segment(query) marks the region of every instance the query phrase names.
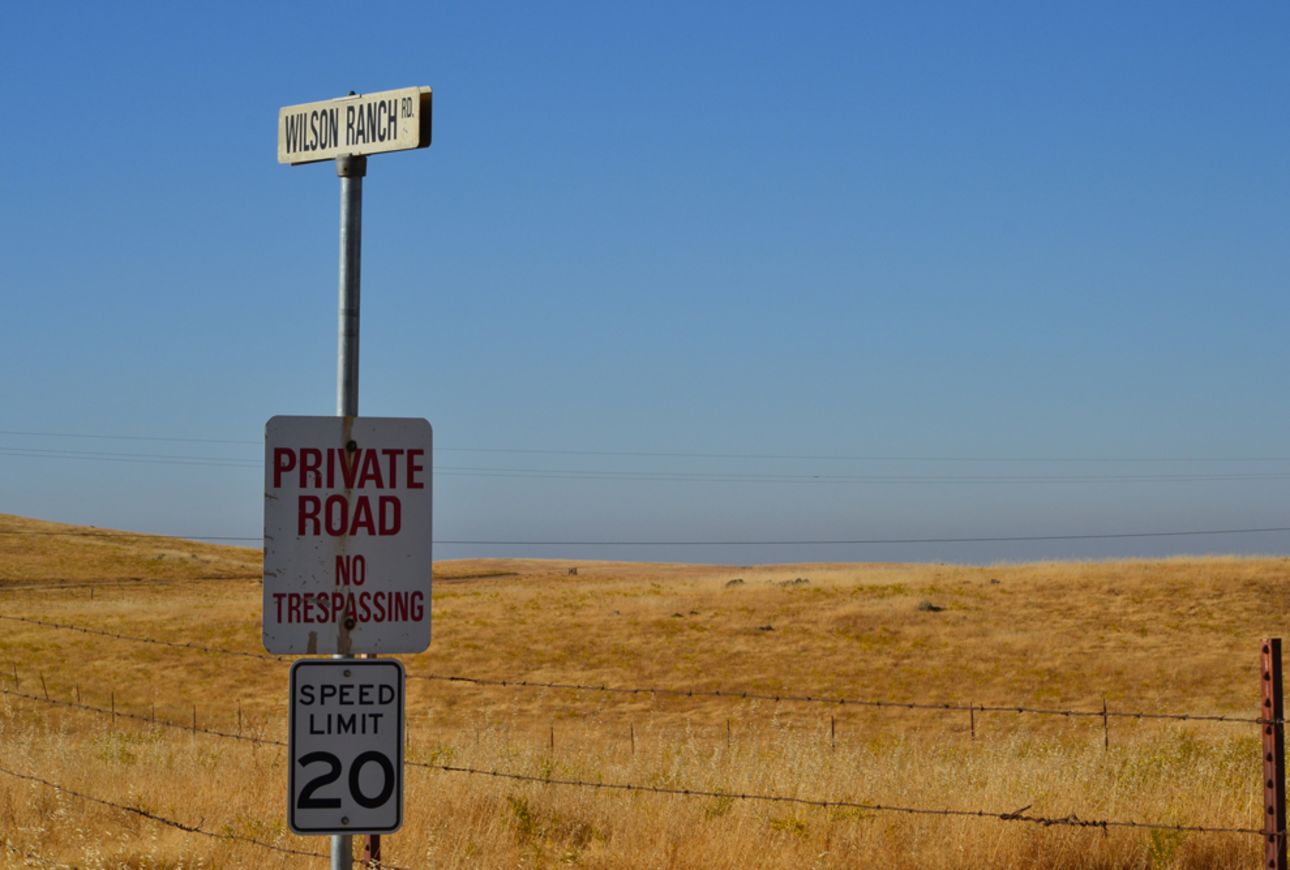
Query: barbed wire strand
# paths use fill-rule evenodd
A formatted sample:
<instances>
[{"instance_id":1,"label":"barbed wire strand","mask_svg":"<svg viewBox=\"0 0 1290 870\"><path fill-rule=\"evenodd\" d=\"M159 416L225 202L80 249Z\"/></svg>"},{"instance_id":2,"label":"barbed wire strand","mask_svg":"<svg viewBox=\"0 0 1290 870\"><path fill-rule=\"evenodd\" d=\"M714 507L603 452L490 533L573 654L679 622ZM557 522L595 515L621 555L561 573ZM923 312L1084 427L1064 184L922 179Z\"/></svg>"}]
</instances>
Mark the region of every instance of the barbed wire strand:
<instances>
[{"instance_id":1,"label":"barbed wire strand","mask_svg":"<svg viewBox=\"0 0 1290 870\"><path fill-rule=\"evenodd\" d=\"M40 578L12 583L0 583L0 592L52 590L105 589L124 587L130 588L144 586L192 583L246 581L260 581L263 575L229 575L161 578L139 577L126 577L95 579L71 578Z\"/></svg>"},{"instance_id":2,"label":"barbed wire strand","mask_svg":"<svg viewBox=\"0 0 1290 870\"><path fill-rule=\"evenodd\" d=\"M1013 812L916 807L843 800L804 798L795 796L608 782L550 777L466 766L404 760L408 766L443 772L474 775L514 781L612 791L635 792L759 802L784 803L828 809L855 809L863 811L933 816L983 818L1031 823L1045 827L1060 826L1103 829L1119 828L1201 833L1223 833L1264 835L1266 831L1254 828L1172 824L1129 820L1082 819L1073 813L1063 817L1049 817L1026 813L1030 805ZM185 724L71 702L60 701L0 688L0 693L33 701L109 715L121 716L161 726L264 745L285 746L283 741L234 734L206 728L193 728ZM123 807L130 811L153 817L145 811ZM219 835L199 829L183 827L213 836ZM0 766L0 772L13 773Z\"/></svg>"},{"instance_id":3,"label":"barbed wire strand","mask_svg":"<svg viewBox=\"0 0 1290 870\"><path fill-rule=\"evenodd\" d=\"M1026 813L1030 805L1013 812L928 808L837 800L813 799L790 796L605 782L558 778L452 765L433 765L435 769L451 772L481 775L510 780L556 785L722 799L786 803L824 808L856 809L864 811L924 815L981 818L1026 822L1046 827L1055 826L1108 829L1112 827L1202 833L1224 833L1264 835L1264 830L1253 828L1186 825L1102 819L1081 819L1073 813L1063 817L1046 817Z\"/></svg>"},{"instance_id":4,"label":"barbed wire strand","mask_svg":"<svg viewBox=\"0 0 1290 870\"><path fill-rule=\"evenodd\" d=\"M959 704L944 702L906 702L833 696L796 695L733 690L678 689L659 687L621 687L608 685L534 681L519 679L492 679L455 675L407 674L408 679L414 679L498 686L546 689L561 689L637 695L662 695L676 697L709 697L729 699L809 703L845 706L895 709L1048 715L1075 718L1111 718L1182 721L1205 721L1265 725L1283 721L1218 714L1161 713L1129 711L1080 710L1012 705Z\"/></svg>"},{"instance_id":5,"label":"barbed wire strand","mask_svg":"<svg viewBox=\"0 0 1290 870\"><path fill-rule=\"evenodd\" d=\"M315 858L327 858L325 854L280 846L250 837L233 833L212 831L197 825L193 825L163 816L140 807L119 803L84 793L34 775L15 771L0 765L0 772L16 779L37 783L81 800L117 809L185 832L199 834L215 839L237 842L284 854ZM362 865L366 862L362 859L353 859L353 863ZM387 870L402 870L389 864Z\"/></svg>"},{"instance_id":6,"label":"barbed wire strand","mask_svg":"<svg viewBox=\"0 0 1290 870\"><path fill-rule=\"evenodd\" d=\"M1146 721L1201 721L1256 725L1279 724L1286 720L1221 714L1170 713L1166 712L1067 709L1021 705L966 704L945 702L911 702L831 696L821 696L720 689L679 689L663 687L632 687L566 682L548 682L519 679L486 678L458 675L408 673L407 679L511 688L570 690L615 694L762 701L776 703L805 703L885 709L923 710L947 712L1021 714L1076 718L1126 719ZM169 641L19 616L0 614L0 619L54 629L67 630L130 642L143 643L210 654L282 662L293 661L291 657L207 646L190 642Z\"/></svg>"}]
</instances>

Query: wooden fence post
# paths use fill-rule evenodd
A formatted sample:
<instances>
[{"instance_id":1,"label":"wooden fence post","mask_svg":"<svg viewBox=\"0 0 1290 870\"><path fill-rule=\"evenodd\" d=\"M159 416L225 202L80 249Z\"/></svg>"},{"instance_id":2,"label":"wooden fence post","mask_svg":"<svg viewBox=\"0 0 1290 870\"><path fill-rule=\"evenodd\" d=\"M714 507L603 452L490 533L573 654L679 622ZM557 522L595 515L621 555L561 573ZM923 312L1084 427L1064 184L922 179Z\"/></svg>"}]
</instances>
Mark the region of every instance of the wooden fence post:
<instances>
[{"instance_id":1,"label":"wooden fence post","mask_svg":"<svg viewBox=\"0 0 1290 870\"><path fill-rule=\"evenodd\" d=\"M1262 721L1263 774L1264 796L1265 866L1271 870L1287 870L1287 850L1286 833L1284 712L1282 686L1281 640L1277 638L1263 639L1261 646L1261 696L1260 717Z\"/></svg>"}]
</instances>

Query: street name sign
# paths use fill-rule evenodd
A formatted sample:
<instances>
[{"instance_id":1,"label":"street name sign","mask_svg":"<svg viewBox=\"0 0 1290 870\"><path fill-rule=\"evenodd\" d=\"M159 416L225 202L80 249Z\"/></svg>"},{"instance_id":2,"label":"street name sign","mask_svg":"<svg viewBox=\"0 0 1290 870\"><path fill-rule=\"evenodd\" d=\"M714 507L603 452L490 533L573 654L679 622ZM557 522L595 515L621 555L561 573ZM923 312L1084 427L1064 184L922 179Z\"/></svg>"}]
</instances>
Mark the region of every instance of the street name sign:
<instances>
[{"instance_id":1,"label":"street name sign","mask_svg":"<svg viewBox=\"0 0 1290 870\"><path fill-rule=\"evenodd\" d=\"M432 430L427 420L414 418L274 416L266 424L265 455L263 644L271 654L345 654L418 653L429 647L431 630Z\"/></svg>"},{"instance_id":2,"label":"street name sign","mask_svg":"<svg viewBox=\"0 0 1290 870\"><path fill-rule=\"evenodd\" d=\"M343 156L356 156L429 147L431 140L432 92L430 87L412 87L395 90L353 95L322 101L281 107L278 120L278 162L285 164L313 163Z\"/></svg>"},{"instance_id":3,"label":"street name sign","mask_svg":"<svg viewBox=\"0 0 1290 870\"><path fill-rule=\"evenodd\" d=\"M403 822L404 669L396 659L346 660L298 660L290 670L289 795L288 820L291 830L300 834L380 834L396 832Z\"/></svg>"}]
</instances>

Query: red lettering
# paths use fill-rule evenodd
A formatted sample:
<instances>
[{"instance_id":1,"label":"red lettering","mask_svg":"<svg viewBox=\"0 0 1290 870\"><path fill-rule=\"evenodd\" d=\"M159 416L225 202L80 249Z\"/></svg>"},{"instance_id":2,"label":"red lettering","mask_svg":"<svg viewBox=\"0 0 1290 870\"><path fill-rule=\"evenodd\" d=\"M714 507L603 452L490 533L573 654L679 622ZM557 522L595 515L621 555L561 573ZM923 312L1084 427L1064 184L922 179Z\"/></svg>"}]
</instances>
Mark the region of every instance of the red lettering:
<instances>
[{"instance_id":1,"label":"red lettering","mask_svg":"<svg viewBox=\"0 0 1290 870\"><path fill-rule=\"evenodd\" d=\"M397 470L398 466L397 459L404 451L401 449L382 449L380 453L388 459L387 470L387 478L386 485L390 488L396 488L398 479Z\"/></svg>"},{"instance_id":2,"label":"red lettering","mask_svg":"<svg viewBox=\"0 0 1290 870\"><path fill-rule=\"evenodd\" d=\"M362 455L362 465L357 484L358 488L366 487L370 481L374 483L376 488L384 488L378 454L371 450L363 450Z\"/></svg>"},{"instance_id":3,"label":"red lettering","mask_svg":"<svg viewBox=\"0 0 1290 870\"><path fill-rule=\"evenodd\" d=\"M322 487L322 480L320 472L322 461L321 451L316 448L303 448L300 453L299 485L302 489ZM313 484L309 482L311 475L313 480Z\"/></svg>"},{"instance_id":4,"label":"red lettering","mask_svg":"<svg viewBox=\"0 0 1290 870\"><path fill-rule=\"evenodd\" d=\"M352 523L350 527L350 534L355 535L364 529L370 535L376 535L376 530L369 497L359 496L356 501Z\"/></svg>"},{"instance_id":5,"label":"red lettering","mask_svg":"<svg viewBox=\"0 0 1290 870\"><path fill-rule=\"evenodd\" d=\"M319 497L310 495L303 495L298 498L298 536L313 535L320 535L320 528L319 513L321 509L321 501ZM308 521L312 521L313 531L307 531L306 529Z\"/></svg>"},{"instance_id":6,"label":"red lettering","mask_svg":"<svg viewBox=\"0 0 1290 870\"><path fill-rule=\"evenodd\" d=\"M325 526L327 534L333 536L342 536L347 533L348 509L348 504L344 497L339 495L332 495L327 498L325 506Z\"/></svg>"},{"instance_id":7,"label":"red lettering","mask_svg":"<svg viewBox=\"0 0 1290 870\"><path fill-rule=\"evenodd\" d=\"M274 593L273 597L276 607L276 618L278 623L282 622L283 599L287 593Z\"/></svg>"},{"instance_id":8,"label":"red lettering","mask_svg":"<svg viewBox=\"0 0 1290 870\"><path fill-rule=\"evenodd\" d=\"M415 622L421 622L424 616L424 592L417 591L412 594L411 620Z\"/></svg>"},{"instance_id":9,"label":"red lettering","mask_svg":"<svg viewBox=\"0 0 1290 870\"><path fill-rule=\"evenodd\" d=\"M353 489L357 478L358 460L358 451L341 454L340 461L343 487L347 489Z\"/></svg>"},{"instance_id":10,"label":"red lettering","mask_svg":"<svg viewBox=\"0 0 1290 870\"><path fill-rule=\"evenodd\" d=\"M401 528L401 501L395 496L382 496L378 498L379 518L380 522L378 535L384 536L398 534Z\"/></svg>"},{"instance_id":11,"label":"red lettering","mask_svg":"<svg viewBox=\"0 0 1290 870\"><path fill-rule=\"evenodd\" d=\"M362 586L366 579L365 562L365 557L361 555L349 556L337 555L335 565L335 584L347 586L351 585Z\"/></svg>"},{"instance_id":12,"label":"red lettering","mask_svg":"<svg viewBox=\"0 0 1290 870\"><path fill-rule=\"evenodd\" d=\"M296 623L301 621L301 595L298 593L290 593L288 596L288 623Z\"/></svg>"},{"instance_id":13,"label":"red lettering","mask_svg":"<svg viewBox=\"0 0 1290 870\"><path fill-rule=\"evenodd\" d=\"M407 487L410 489L424 489L424 483L416 479L417 474L424 470L423 466L416 463L416 458L424 455L425 451L420 449L407 450Z\"/></svg>"},{"instance_id":14,"label":"red lettering","mask_svg":"<svg viewBox=\"0 0 1290 870\"><path fill-rule=\"evenodd\" d=\"M296 465L296 456L295 451L289 448L275 448L273 457L274 471L274 480L273 487L276 489L282 487L282 477L284 473L291 470Z\"/></svg>"}]
</instances>

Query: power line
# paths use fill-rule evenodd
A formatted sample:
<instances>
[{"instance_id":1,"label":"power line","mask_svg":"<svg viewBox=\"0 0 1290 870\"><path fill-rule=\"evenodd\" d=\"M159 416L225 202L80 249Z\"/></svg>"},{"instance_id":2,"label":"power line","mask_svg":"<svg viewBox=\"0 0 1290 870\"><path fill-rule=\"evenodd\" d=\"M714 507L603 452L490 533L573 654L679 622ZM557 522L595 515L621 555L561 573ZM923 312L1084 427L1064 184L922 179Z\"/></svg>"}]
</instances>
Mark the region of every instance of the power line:
<instances>
[{"instance_id":1,"label":"power line","mask_svg":"<svg viewBox=\"0 0 1290 870\"><path fill-rule=\"evenodd\" d=\"M436 465L433 470L438 476L525 479L590 480L713 483L848 483L888 485L947 484L969 485L1004 484L1225 482L1230 481L1277 481L1290 479L1290 471L1108 474L1064 475L1058 474L1007 475L989 474L941 475L898 475L819 473L781 473L720 471L694 472L661 470L540 468ZM146 453L128 453L0 446L0 456L209 467L232 467L258 470L263 468L263 461L237 458Z\"/></svg>"},{"instance_id":2,"label":"power line","mask_svg":"<svg viewBox=\"0 0 1290 870\"><path fill-rule=\"evenodd\" d=\"M1043 541L1093 540L1221 535L1290 532L1290 526L1237 529L1089 534L923 538L816 539L806 540L710 540L706 541L684 540L553 541L515 540L435 540L439 544L481 545L552 546L755 546L941 544Z\"/></svg>"},{"instance_id":3,"label":"power line","mask_svg":"<svg viewBox=\"0 0 1290 870\"><path fill-rule=\"evenodd\" d=\"M810 453L574 449L559 449L508 447L478 447L436 446L436 452L446 452L576 456L719 459L847 461L1027 463L1216 463L1290 462L1290 456L1182 456L1170 457L1148 456L1113 456L1101 457L1079 456L980 456L876 454L814 454ZM13 430L0 430L0 435L75 439L217 444L262 446L263 441L162 436L120 435Z\"/></svg>"},{"instance_id":4,"label":"power line","mask_svg":"<svg viewBox=\"0 0 1290 870\"><path fill-rule=\"evenodd\" d=\"M1131 539L1261 534L1290 532L1290 527L1260 527L1199 530L1113 533L905 538L730 540L515 540L497 539L434 539L432 543L442 545L543 546L601 546L606 547L685 546L797 546L884 545L988 543ZM49 536L115 538L155 538L169 540L211 541L261 541L263 536L206 536L116 531L0 530L0 536Z\"/></svg>"}]
</instances>

